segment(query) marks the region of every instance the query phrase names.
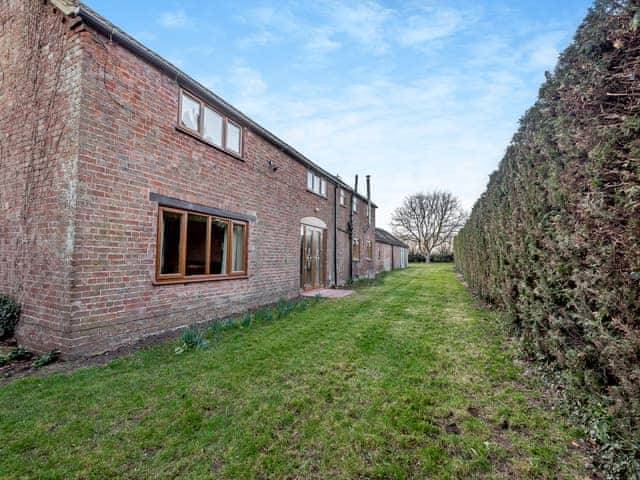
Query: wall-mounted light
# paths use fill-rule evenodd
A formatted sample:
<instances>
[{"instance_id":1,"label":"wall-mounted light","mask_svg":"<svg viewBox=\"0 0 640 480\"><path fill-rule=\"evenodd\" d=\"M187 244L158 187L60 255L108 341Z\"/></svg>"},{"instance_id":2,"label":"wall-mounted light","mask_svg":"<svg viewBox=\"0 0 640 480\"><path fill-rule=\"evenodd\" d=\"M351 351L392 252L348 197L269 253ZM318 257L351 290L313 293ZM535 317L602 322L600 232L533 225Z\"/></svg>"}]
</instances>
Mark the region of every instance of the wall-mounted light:
<instances>
[{"instance_id":1,"label":"wall-mounted light","mask_svg":"<svg viewBox=\"0 0 640 480\"><path fill-rule=\"evenodd\" d=\"M278 169L279 167L271 160L269 160L268 163L270 169L275 173Z\"/></svg>"}]
</instances>

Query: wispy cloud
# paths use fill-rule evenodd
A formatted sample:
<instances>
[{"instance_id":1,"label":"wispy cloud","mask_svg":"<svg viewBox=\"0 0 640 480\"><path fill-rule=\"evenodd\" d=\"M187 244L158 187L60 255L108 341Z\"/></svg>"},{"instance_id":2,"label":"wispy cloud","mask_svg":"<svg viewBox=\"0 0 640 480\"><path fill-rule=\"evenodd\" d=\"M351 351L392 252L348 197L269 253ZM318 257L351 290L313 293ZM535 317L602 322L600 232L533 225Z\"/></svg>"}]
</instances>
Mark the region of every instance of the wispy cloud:
<instances>
[{"instance_id":1,"label":"wispy cloud","mask_svg":"<svg viewBox=\"0 0 640 480\"><path fill-rule=\"evenodd\" d=\"M557 62L561 47L561 43L566 35L564 32L552 32L545 33L536 37L525 45L525 50L528 56L528 61L533 68L551 70Z\"/></svg>"},{"instance_id":2,"label":"wispy cloud","mask_svg":"<svg viewBox=\"0 0 640 480\"><path fill-rule=\"evenodd\" d=\"M468 209L484 189L490 172L497 166L524 110L533 102L545 69L552 69L561 48L569 40L579 16L568 22L566 18L581 0L565 0L573 4L549 22L543 8L502 0L408 0L400 3L383 0L311 0L304 2L285 0L276 5L250 0L241 10L228 0L222 0L213 8L201 8L198 19L190 17L185 9L168 10L158 16L156 26L206 31L209 37L200 42L192 37L158 35L153 46L168 41L164 54L245 113L326 168L352 183L354 174L372 174L375 199L380 206L378 221L382 225L388 224L392 210L407 194L422 190L447 189L458 195ZM136 31L154 31L149 26L139 25Z\"/></svg>"},{"instance_id":3,"label":"wispy cloud","mask_svg":"<svg viewBox=\"0 0 640 480\"><path fill-rule=\"evenodd\" d=\"M373 1L366 1L358 3L331 2L327 9L329 13L329 22L327 27L337 35L344 35L360 45L370 49L375 53L382 53L388 51L389 45L384 30L385 23L392 17L392 11Z\"/></svg>"},{"instance_id":4,"label":"wispy cloud","mask_svg":"<svg viewBox=\"0 0 640 480\"><path fill-rule=\"evenodd\" d=\"M181 10L168 11L161 13L157 20L158 24L166 28L182 28L186 27L190 24L190 20L184 10L180 9Z\"/></svg>"},{"instance_id":5,"label":"wispy cloud","mask_svg":"<svg viewBox=\"0 0 640 480\"><path fill-rule=\"evenodd\" d=\"M408 18L405 25L402 26L399 37L399 41L402 45L409 46L423 45L434 40L444 38L454 34L458 30L465 24L465 16L459 11L448 8L432 9L429 13L422 15L415 15Z\"/></svg>"}]
</instances>

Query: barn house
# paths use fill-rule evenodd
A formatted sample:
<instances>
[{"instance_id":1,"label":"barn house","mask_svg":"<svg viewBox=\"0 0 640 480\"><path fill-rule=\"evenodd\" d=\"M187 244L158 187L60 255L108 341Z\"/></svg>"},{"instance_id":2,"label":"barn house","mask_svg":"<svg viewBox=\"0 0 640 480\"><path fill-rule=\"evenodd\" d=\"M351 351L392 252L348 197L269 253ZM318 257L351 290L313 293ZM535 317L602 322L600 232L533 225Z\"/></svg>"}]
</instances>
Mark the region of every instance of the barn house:
<instances>
[{"instance_id":1,"label":"barn house","mask_svg":"<svg viewBox=\"0 0 640 480\"><path fill-rule=\"evenodd\" d=\"M1 119L2 169L0 175L0 292L16 296L23 305L17 337L20 343L35 351L58 349L70 356L96 354L150 336L237 313L298 295L305 290L344 285L351 278L375 276L375 205L370 198L370 179L366 177L364 194L327 171L85 5L72 1L4 0L0 36L0 97L5 107Z\"/></svg>"}]
</instances>

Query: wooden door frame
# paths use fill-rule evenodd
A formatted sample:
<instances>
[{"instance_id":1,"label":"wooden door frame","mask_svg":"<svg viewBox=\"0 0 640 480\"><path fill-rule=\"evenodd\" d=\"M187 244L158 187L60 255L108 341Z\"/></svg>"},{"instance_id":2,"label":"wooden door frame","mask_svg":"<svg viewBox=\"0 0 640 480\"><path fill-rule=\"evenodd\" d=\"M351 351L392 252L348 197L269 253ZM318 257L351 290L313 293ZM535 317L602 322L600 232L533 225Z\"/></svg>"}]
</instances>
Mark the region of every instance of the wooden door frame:
<instances>
[{"instance_id":1,"label":"wooden door frame","mask_svg":"<svg viewBox=\"0 0 640 480\"><path fill-rule=\"evenodd\" d=\"M300 269L301 289L305 291L323 288L326 288L326 278L327 234L327 229L304 224L301 224L303 233L301 236L301 262ZM321 271L319 277L319 285L314 284L316 273L316 265L314 253L314 245L317 243L312 232L320 232L321 236L320 255L320 267ZM306 253L307 237L311 233L311 251L312 255L311 266L311 284L306 284L306 275L307 257Z\"/></svg>"}]
</instances>

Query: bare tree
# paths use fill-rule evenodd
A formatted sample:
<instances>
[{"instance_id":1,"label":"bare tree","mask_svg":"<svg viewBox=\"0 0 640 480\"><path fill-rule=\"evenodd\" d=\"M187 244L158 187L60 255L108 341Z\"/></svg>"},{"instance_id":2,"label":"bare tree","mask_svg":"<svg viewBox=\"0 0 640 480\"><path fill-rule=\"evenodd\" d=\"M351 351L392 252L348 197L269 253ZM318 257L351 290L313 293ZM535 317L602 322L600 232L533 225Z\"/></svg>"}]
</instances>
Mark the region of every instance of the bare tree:
<instances>
[{"instance_id":1,"label":"bare tree","mask_svg":"<svg viewBox=\"0 0 640 480\"><path fill-rule=\"evenodd\" d=\"M428 262L432 252L451 244L453 237L465 223L467 216L457 198L449 192L435 191L428 193L419 193L408 196L400 207L395 210L392 216L392 227L395 235L414 247L417 252L424 255Z\"/></svg>"}]
</instances>

